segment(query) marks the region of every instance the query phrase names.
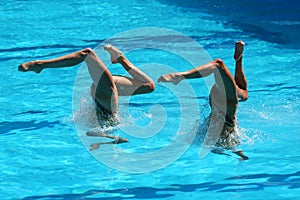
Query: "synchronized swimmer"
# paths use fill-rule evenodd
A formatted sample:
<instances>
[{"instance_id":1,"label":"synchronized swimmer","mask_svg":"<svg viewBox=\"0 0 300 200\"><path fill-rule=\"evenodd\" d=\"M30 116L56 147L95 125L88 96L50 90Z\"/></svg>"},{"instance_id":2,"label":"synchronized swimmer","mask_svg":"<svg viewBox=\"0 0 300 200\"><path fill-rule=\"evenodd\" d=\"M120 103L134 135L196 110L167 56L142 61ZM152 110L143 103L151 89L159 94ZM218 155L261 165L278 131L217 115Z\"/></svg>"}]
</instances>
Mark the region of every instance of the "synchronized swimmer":
<instances>
[{"instance_id":1,"label":"synchronized swimmer","mask_svg":"<svg viewBox=\"0 0 300 200\"><path fill-rule=\"evenodd\" d=\"M118 109L118 100L119 96L129 96L150 93L155 90L155 84L153 80L128 60L122 52L114 46L107 45L103 48L110 54L112 64L120 63L123 67L132 77L116 75L112 75L107 67L93 50L89 48L84 49L74 53L48 60L37 60L24 63L19 66L18 70L23 72L32 71L38 73L47 68L58 68L71 67L83 62L87 63L88 70L93 82L91 86L91 95L94 100L98 121L106 121L112 126L117 125L119 122L116 116ZM235 63L235 76L233 77L222 60L218 59L184 72L179 72L163 75L158 80L158 82L170 82L176 85L185 79L202 78L213 74L215 79L215 83L211 90L209 95L211 111L210 118L212 124L219 124L220 136L215 146L227 149L231 149L244 160L249 158L240 150L234 150L235 146L239 144L238 139L234 132L234 128L236 125L236 113L238 105L238 101L244 101L248 99L247 81L242 66L242 61L245 44L241 41L237 41L235 47L235 51L234 55ZM97 143L92 145L91 150L97 149L100 144L115 144L128 142L127 139L102 133L98 134L87 132L87 136L97 136L111 138L113 142ZM208 132L212 131L216 130L209 130Z\"/></svg>"},{"instance_id":2,"label":"synchronized swimmer","mask_svg":"<svg viewBox=\"0 0 300 200\"><path fill-rule=\"evenodd\" d=\"M188 71L182 72L178 72L164 75L159 78L157 82L170 82L176 85L180 83L184 79L190 79L201 78L214 74L215 83L210 92L209 98L211 110L210 119L210 123L214 125L209 127L209 129L207 133L220 136L216 142L216 146L226 149L232 149L234 153L238 155L245 160L249 158L240 150L235 150L234 147L240 143L235 132L236 120L236 114L238 105L238 101L246 101L248 98L247 82L242 65L242 61L245 43L239 40L235 45L235 51L234 55L235 63L235 76L233 77L223 61L220 59L216 59L206 64L197 67ZM219 153L217 150L215 153Z\"/></svg>"}]
</instances>

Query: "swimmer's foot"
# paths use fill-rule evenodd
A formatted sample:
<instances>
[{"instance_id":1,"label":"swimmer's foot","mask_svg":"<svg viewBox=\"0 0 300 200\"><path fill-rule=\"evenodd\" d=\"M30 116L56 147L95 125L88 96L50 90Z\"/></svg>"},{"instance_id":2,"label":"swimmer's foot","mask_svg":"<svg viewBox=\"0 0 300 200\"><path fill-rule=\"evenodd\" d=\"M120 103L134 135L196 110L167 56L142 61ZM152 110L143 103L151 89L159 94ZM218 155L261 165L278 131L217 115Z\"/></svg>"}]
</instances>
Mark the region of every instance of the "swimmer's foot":
<instances>
[{"instance_id":1,"label":"swimmer's foot","mask_svg":"<svg viewBox=\"0 0 300 200\"><path fill-rule=\"evenodd\" d=\"M29 71L34 71L36 73L40 73L43 69L41 65L37 63L39 62L37 61L30 61L32 62L27 62L20 65L19 64L18 71L26 72Z\"/></svg>"},{"instance_id":2,"label":"swimmer's foot","mask_svg":"<svg viewBox=\"0 0 300 200\"><path fill-rule=\"evenodd\" d=\"M163 75L159 77L158 82L170 82L174 84L175 85L179 84L180 81L184 79L185 78L181 75L177 73L173 73L169 74Z\"/></svg>"},{"instance_id":3,"label":"swimmer's foot","mask_svg":"<svg viewBox=\"0 0 300 200\"><path fill-rule=\"evenodd\" d=\"M111 61L113 64L118 63L123 56L124 56L122 52L117 48L111 45L106 45L105 44L104 49L110 53L111 57Z\"/></svg>"},{"instance_id":4,"label":"swimmer's foot","mask_svg":"<svg viewBox=\"0 0 300 200\"><path fill-rule=\"evenodd\" d=\"M241 40L239 41L237 41L235 45L235 49L234 58L236 62L240 60L241 60L242 56L243 56L245 43Z\"/></svg>"}]
</instances>

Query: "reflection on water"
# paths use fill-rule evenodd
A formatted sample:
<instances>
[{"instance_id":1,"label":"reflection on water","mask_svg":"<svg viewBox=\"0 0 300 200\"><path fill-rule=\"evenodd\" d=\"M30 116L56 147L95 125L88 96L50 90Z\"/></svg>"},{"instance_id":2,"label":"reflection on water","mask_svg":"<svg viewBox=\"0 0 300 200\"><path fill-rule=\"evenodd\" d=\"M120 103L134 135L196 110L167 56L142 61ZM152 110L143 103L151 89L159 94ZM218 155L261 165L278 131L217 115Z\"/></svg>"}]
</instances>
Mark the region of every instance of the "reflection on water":
<instances>
[{"instance_id":1,"label":"reflection on water","mask_svg":"<svg viewBox=\"0 0 300 200\"><path fill-rule=\"evenodd\" d=\"M230 177L226 179L220 183L216 182L206 182L194 184L174 184L167 188L153 187L144 187L126 188L114 189L102 190L92 189L80 194L60 194L54 195L36 196L32 196L23 198L23 200L29 200L49 198L66 199L76 199L89 198L87 197L93 198L96 194L98 199L139 199L160 198L175 197L177 192L182 192L187 195L196 191L201 191L205 192L209 191L213 191L225 193L238 192L241 194L244 192L255 192L269 188L275 188L284 186L290 189L300 189L300 171L296 171L298 172L287 174L257 174L234 177ZM114 194L113 196L107 197L106 194ZM226 183L230 180L234 180L235 182ZM99 197L104 196L106 197Z\"/></svg>"},{"instance_id":2,"label":"reflection on water","mask_svg":"<svg viewBox=\"0 0 300 200\"><path fill-rule=\"evenodd\" d=\"M254 1L250 0L237 1L233 0L222 1L216 0L196 0L192 1L168 0L158 0L161 2L166 4L179 6L190 11L201 12L205 12L213 15L214 16L218 16L218 20L223 19L227 21L225 25L229 27L234 27L250 34L254 37L270 42L286 46L286 47L299 48L300 40L299 34L300 26L300 6L300 2L296 0L258 0Z\"/></svg>"}]
</instances>

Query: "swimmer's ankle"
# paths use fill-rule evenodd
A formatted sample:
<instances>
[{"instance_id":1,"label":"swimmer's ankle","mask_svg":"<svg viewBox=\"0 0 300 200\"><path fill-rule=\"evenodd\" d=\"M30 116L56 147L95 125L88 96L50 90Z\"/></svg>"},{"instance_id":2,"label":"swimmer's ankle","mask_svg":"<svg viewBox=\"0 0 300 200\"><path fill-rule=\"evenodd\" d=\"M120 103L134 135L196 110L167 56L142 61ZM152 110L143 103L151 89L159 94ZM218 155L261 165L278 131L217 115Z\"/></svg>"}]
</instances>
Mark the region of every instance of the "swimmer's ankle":
<instances>
[{"instance_id":1,"label":"swimmer's ankle","mask_svg":"<svg viewBox=\"0 0 300 200\"><path fill-rule=\"evenodd\" d=\"M121 61L122 61L126 58L125 57L121 51L117 48L111 45L105 45L104 48L107 52L108 51L111 57L111 61L113 64L118 63Z\"/></svg>"},{"instance_id":2,"label":"swimmer's ankle","mask_svg":"<svg viewBox=\"0 0 300 200\"><path fill-rule=\"evenodd\" d=\"M235 44L235 47L234 58L236 62L241 62L242 60L242 59L244 52L245 43L241 40L239 42L238 40Z\"/></svg>"},{"instance_id":3,"label":"swimmer's ankle","mask_svg":"<svg viewBox=\"0 0 300 200\"><path fill-rule=\"evenodd\" d=\"M129 60L122 54L116 59L115 60L116 63L121 63Z\"/></svg>"}]
</instances>

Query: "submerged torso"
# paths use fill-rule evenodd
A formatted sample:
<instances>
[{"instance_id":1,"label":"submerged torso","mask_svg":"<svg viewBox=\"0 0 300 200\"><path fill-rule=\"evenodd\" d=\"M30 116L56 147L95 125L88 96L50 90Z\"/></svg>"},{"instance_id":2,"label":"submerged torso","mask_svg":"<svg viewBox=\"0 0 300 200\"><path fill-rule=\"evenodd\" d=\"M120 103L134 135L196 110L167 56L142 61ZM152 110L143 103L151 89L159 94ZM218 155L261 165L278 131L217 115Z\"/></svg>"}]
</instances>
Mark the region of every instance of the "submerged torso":
<instances>
[{"instance_id":1,"label":"submerged torso","mask_svg":"<svg viewBox=\"0 0 300 200\"><path fill-rule=\"evenodd\" d=\"M216 131L221 131L220 136L216 144L216 146L218 146L224 148L233 148L237 145L239 144L238 138L236 130L236 121L237 101L235 102L229 102L226 97L218 92L216 86L214 86L211 91L210 94L209 99L211 110L210 119L210 123L211 129L208 130L215 132L213 133L209 133L209 132L206 134L212 134L214 135Z\"/></svg>"}]
</instances>

